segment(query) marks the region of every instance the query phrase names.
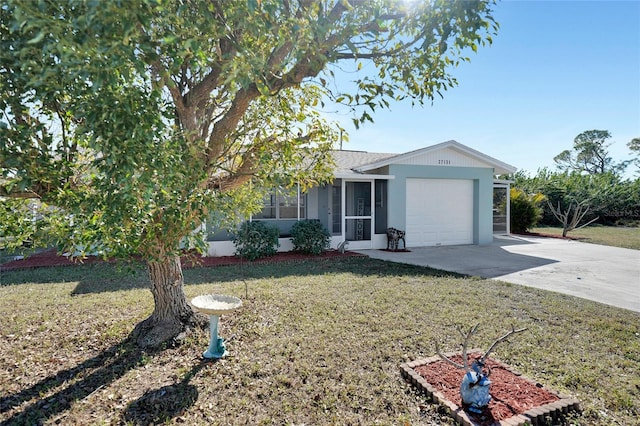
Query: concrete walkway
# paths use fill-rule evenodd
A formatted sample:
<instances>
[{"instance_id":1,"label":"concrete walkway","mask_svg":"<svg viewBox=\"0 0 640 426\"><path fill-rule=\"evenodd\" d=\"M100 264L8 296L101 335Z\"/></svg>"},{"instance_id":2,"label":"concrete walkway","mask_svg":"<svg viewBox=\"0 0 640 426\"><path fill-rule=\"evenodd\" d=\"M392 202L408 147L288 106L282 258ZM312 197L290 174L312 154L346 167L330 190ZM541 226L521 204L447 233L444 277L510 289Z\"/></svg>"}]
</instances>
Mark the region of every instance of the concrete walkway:
<instances>
[{"instance_id":1,"label":"concrete walkway","mask_svg":"<svg viewBox=\"0 0 640 426\"><path fill-rule=\"evenodd\" d=\"M373 258L423 266L475 276L494 279L566 294L640 312L640 251L552 238L526 237L506 237L495 237L493 244L482 246L472 245L410 248L410 252L391 252L380 250L364 250L359 252Z\"/></svg>"}]
</instances>

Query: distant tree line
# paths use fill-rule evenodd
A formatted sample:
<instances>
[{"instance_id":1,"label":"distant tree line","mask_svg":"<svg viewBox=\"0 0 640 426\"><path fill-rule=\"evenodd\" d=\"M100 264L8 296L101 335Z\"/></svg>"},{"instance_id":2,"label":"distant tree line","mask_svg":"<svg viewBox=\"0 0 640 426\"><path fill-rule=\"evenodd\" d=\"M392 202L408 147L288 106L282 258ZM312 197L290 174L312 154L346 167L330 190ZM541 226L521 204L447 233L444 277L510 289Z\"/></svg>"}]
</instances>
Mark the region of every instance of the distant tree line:
<instances>
[{"instance_id":1,"label":"distant tree line","mask_svg":"<svg viewBox=\"0 0 640 426\"><path fill-rule=\"evenodd\" d=\"M606 225L640 226L640 138L635 138L627 144L631 152L630 158L616 163L609 155L608 150L611 134L604 130L590 130L580 133L574 140L573 149L563 151L554 158L557 168L555 171L548 168L539 169L536 175L531 177L523 172L517 172L513 177L514 181L512 195L512 229L516 232L522 232L536 225L563 226L563 235L572 230L594 223ZM633 166L638 167L635 178L624 178L623 175L628 168ZM518 211L523 211L527 213L518 217Z\"/></svg>"}]
</instances>

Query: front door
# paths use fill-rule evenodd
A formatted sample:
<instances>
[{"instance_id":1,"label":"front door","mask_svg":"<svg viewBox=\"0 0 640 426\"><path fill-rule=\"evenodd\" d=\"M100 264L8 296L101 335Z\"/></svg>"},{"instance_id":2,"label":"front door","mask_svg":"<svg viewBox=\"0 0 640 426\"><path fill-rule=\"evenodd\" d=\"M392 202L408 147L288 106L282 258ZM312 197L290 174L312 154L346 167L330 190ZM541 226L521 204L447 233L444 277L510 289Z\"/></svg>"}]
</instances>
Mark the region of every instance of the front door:
<instances>
[{"instance_id":1,"label":"front door","mask_svg":"<svg viewBox=\"0 0 640 426\"><path fill-rule=\"evenodd\" d=\"M373 210L372 202L374 198L373 195L373 186L371 181L343 181L344 188L343 195L343 206L344 210L343 219L344 238L349 242L348 248L351 250L358 249L368 249L372 248L373 223L374 223L372 214Z\"/></svg>"}]
</instances>

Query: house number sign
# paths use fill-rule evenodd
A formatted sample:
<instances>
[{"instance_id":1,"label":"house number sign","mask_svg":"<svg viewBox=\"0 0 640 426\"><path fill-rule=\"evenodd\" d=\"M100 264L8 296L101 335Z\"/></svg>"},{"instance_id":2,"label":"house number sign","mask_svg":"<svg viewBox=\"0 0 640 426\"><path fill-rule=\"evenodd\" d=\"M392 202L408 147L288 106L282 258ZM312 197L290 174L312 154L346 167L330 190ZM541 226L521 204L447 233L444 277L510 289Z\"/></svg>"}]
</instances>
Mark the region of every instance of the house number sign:
<instances>
[{"instance_id":1,"label":"house number sign","mask_svg":"<svg viewBox=\"0 0 640 426\"><path fill-rule=\"evenodd\" d=\"M449 165L451 164L451 160L447 159L439 159L438 161L438 165Z\"/></svg>"}]
</instances>

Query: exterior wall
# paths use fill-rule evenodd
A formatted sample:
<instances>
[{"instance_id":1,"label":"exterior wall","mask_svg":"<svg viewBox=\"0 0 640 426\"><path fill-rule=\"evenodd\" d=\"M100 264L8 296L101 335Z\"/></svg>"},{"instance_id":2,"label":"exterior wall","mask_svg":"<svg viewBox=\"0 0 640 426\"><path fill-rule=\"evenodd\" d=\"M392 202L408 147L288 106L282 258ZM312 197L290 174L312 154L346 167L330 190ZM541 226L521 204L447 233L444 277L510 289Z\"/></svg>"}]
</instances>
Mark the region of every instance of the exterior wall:
<instances>
[{"instance_id":1,"label":"exterior wall","mask_svg":"<svg viewBox=\"0 0 640 426\"><path fill-rule=\"evenodd\" d=\"M325 185L315 188L309 189L307 200L309 207L309 211L310 219L318 219L323 226L331 232L331 225L329 221L330 204L329 206L331 185Z\"/></svg>"},{"instance_id":2,"label":"exterior wall","mask_svg":"<svg viewBox=\"0 0 640 426\"><path fill-rule=\"evenodd\" d=\"M319 220L328 230L328 207L330 186L323 186L311 188L307 191L306 204L306 219L310 219ZM231 233L224 231L220 231L209 237L207 244L208 245L207 256L233 256L235 253L235 246L232 241L233 237ZM280 230L280 234L278 252L285 252L293 250L293 245L289 236L291 228L297 221L296 219L288 219L270 220L256 219L259 221L263 221L271 226L275 226ZM335 249L341 241L332 238L331 247Z\"/></svg>"},{"instance_id":3,"label":"exterior wall","mask_svg":"<svg viewBox=\"0 0 640 426\"><path fill-rule=\"evenodd\" d=\"M409 158L396 162L396 164L409 165L417 165L424 166L428 165L437 166L461 166L466 168L471 167L486 168L486 163L479 159L471 156L453 147L448 148L425 152L419 155L414 155Z\"/></svg>"},{"instance_id":4,"label":"exterior wall","mask_svg":"<svg viewBox=\"0 0 640 426\"><path fill-rule=\"evenodd\" d=\"M466 167L409 165L391 165L388 172L396 178L388 181L388 199L389 203L388 226L406 230L406 178L446 179L465 179L474 181L474 201L473 205L474 243L479 245L490 244L493 240L493 218L492 214L493 202L493 168Z\"/></svg>"},{"instance_id":5,"label":"exterior wall","mask_svg":"<svg viewBox=\"0 0 640 426\"><path fill-rule=\"evenodd\" d=\"M235 255L235 246L232 241L207 241L207 256L213 257L230 256ZM290 238L279 238L280 245L277 249L278 252L287 252L293 250L293 245Z\"/></svg>"},{"instance_id":6,"label":"exterior wall","mask_svg":"<svg viewBox=\"0 0 640 426\"><path fill-rule=\"evenodd\" d=\"M385 172L396 177L387 181L387 226L406 230L406 178L444 179L463 179L472 180L474 185L473 216L473 243L481 245L490 244L493 240L493 169L485 167L430 166L410 164L395 164L376 171L378 173ZM331 232L331 224L329 213L331 211L330 198L331 185L309 189L307 196L307 219L317 219ZM208 241L209 249L208 256L229 256L234 254L236 248L231 241L224 241L222 234L217 241ZM372 238L372 248L386 248L386 234L374 234ZM292 249L290 238L280 238L280 246L277 251L288 251ZM333 235L331 239L331 247L335 249L342 240L340 236ZM290 227L296 220L287 220L281 224Z\"/></svg>"},{"instance_id":7,"label":"exterior wall","mask_svg":"<svg viewBox=\"0 0 640 426\"><path fill-rule=\"evenodd\" d=\"M319 219L322 221L320 213L320 204L322 204L321 193L324 187L314 187L307 190L306 203L306 219Z\"/></svg>"}]
</instances>

